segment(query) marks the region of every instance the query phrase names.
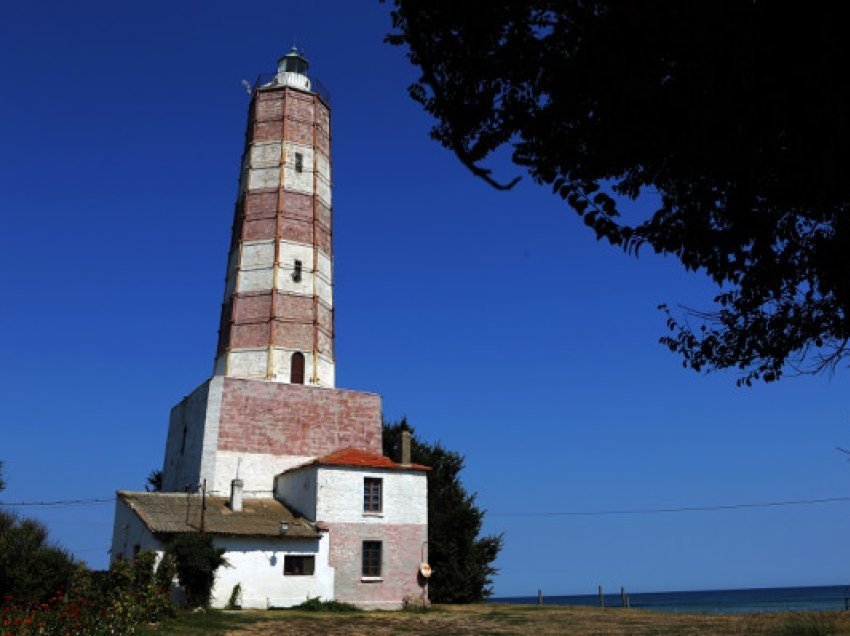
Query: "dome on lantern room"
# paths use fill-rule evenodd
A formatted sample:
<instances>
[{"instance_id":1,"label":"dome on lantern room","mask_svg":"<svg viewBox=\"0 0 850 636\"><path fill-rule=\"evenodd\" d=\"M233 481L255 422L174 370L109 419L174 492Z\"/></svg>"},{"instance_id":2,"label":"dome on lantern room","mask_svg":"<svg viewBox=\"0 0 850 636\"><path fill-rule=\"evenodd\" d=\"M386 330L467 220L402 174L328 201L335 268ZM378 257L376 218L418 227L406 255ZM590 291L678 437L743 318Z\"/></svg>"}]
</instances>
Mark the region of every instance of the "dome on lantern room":
<instances>
[{"instance_id":1,"label":"dome on lantern room","mask_svg":"<svg viewBox=\"0 0 850 636\"><path fill-rule=\"evenodd\" d=\"M290 52L282 57L278 60L277 85L289 86L303 90L311 90L311 84L310 80L307 76L308 63L305 57L298 51L297 47L293 46Z\"/></svg>"}]
</instances>

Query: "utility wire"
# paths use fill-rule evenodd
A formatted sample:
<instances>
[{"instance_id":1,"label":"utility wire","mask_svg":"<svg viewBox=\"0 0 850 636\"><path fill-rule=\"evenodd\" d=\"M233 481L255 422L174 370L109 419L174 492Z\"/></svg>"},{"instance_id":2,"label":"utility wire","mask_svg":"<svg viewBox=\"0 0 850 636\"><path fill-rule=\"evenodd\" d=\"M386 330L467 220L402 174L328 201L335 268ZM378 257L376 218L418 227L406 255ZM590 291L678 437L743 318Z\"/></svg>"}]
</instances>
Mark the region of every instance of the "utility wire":
<instances>
[{"instance_id":1,"label":"utility wire","mask_svg":"<svg viewBox=\"0 0 850 636\"><path fill-rule=\"evenodd\" d=\"M712 511L776 507L833 503L850 501L850 497L831 497L833 498L812 499L757 503L744 503L708 506L693 506L662 508L619 509L588 511L556 511L534 512L486 512L490 516L512 516L541 517L564 516L591 516L655 514Z\"/></svg>"},{"instance_id":2,"label":"utility wire","mask_svg":"<svg viewBox=\"0 0 850 636\"><path fill-rule=\"evenodd\" d=\"M691 506L660 508L646 508L566 511L510 512L486 512L490 516L515 516L538 517L571 516L637 515L730 510L824 504L844 502L850 502L850 496L828 498L777 501L773 502L749 503L742 503L707 506ZM114 498L90 498L88 499L78 499L43 501L0 502L0 506L62 507L105 504L114 502Z\"/></svg>"},{"instance_id":3,"label":"utility wire","mask_svg":"<svg viewBox=\"0 0 850 636\"><path fill-rule=\"evenodd\" d=\"M17 507L31 506L34 507L61 507L87 505L96 505L114 502L114 497L106 499L104 498L75 499L47 501L30 501L8 502L0 502L0 506Z\"/></svg>"}]
</instances>

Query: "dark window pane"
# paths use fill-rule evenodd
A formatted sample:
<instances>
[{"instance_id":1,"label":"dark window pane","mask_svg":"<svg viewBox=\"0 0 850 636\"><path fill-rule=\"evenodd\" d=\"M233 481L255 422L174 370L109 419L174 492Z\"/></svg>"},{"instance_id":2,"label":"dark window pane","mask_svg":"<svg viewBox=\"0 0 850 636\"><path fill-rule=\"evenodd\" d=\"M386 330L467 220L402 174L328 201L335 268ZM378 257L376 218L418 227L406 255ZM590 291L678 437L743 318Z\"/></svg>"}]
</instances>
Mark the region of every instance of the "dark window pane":
<instances>
[{"instance_id":1,"label":"dark window pane","mask_svg":"<svg viewBox=\"0 0 850 636\"><path fill-rule=\"evenodd\" d=\"M284 560L284 575L314 575L315 560L315 556L295 555L285 555Z\"/></svg>"},{"instance_id":2,"label":"dark window pane","mask_svg":"<svg viewBox=\"0 0 850 636\"><path fill-rule=\"evenodd\" d=\"M293 384L304 384L305 368L305 358L303 353L299 352L295 352L292 356L291 361L291 373L290 382Z\"/></svg>"},{"instance_id":3,"label":"dark window pane","mask_svg":"<svg viewBox=\"0 0 850 636\"><path fill-rule=\"evenodd\" d=\"M363 541L363 549L362 575L368 577L379 577L381 574L382 542L378 541Z\"/></svg>"},{"instance_id":4,"label":"dark window pane","mask_svg":"<svg viewBox=\"0 0 850 636\"><path fill-rule=\"evenodd\" d=\"M295 170L299 173L303 171L303 155L300 153L295 153Z\"/></svg>"},{"instance_id":5,"label":"dark window pane","mask_svg":"<svg viewBox=\"0 0 850 636\"><path fill-rule=\"evenodd\" d=\"M382 479L378 478L364 478L364 512L382 512Z\"/></svg>"}]
</instances>

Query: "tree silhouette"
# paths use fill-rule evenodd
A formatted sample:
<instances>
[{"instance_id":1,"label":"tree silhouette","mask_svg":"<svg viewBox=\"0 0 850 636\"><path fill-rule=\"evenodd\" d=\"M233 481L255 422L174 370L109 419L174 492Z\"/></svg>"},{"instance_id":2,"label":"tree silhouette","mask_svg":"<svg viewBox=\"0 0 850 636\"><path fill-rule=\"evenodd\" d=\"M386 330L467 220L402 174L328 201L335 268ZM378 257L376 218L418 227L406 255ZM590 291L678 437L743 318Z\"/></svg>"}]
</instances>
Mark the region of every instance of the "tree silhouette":
<instances>
[{"instance_id":1,"label":"tree silhouette","mask_svg":"<svg viewBox=\"0 0 850 636\"><path fill-rule=\"evenodd\" d=\"M429 581L429 596L431 601L439 603L463 603L480 602L491 595L491 576L497 572L492 565L502 547L502 535L479 536L485 513L475 505L476 495L467 493L460 480L460 473L464 466L464 456L443 447L439 443L429 444L416 438L414 430L404 418L396 423L385 423L383 429L383 450L385 455L397 459L400 455L399 443L401 430L409 430L412 436L411 445L411 461L431 467L428 476L428 560L434 571Z\"/></svg>"},{"instance_id":2,"label":"tree silhouette","mask_svg":"<svg viewBox=\"0 0 850 636\"><path fill-rule=\"evenodd\" d=\"M389 43L403 46L421 74L409 92L436 120L431 136L453 152L474 174L498 188L512 188L519 176L495 177L483 162L500 147L509 147L514 164L564 199L599 238L636 255L642 246L677 257L687 269L706 272L720 288L709 311L673 310L664 305L669 333L660 340L694 370L739 369L738 384L776 380L786 371L814 372L833 368L847 357L850 332L850 178L850 81L850 42L836 4L806 5L747 0L724 2L639 2L514 0L457 2L394 0ZM656 202L647 217L625 220L620 213L621 202L642 196Z\"/></svg>"}]
</instances>

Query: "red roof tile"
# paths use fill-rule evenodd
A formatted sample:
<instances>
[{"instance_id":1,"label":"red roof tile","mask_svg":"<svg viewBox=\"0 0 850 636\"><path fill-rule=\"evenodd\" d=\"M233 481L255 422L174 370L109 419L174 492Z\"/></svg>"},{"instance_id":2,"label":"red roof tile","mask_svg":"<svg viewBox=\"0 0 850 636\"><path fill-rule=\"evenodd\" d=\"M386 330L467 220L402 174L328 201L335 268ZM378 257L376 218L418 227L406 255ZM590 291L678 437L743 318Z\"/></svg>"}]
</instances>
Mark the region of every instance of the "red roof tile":
<instances>
[{"instance_id":1,"label":"red roof tile","mask_svg":"<svg viewBox=\"0 0 850 636\"><path fill-rule=\"evenodd\" d=\"M395 462L385 456L354 448L345 448L325 456L319 458L314 462L321 465L333 465L353 467L383 468L387 469L404 470L430 470L430 467L417 464L403 465Z\"/></svg>"}]
</instances>

